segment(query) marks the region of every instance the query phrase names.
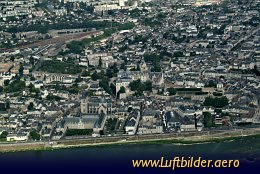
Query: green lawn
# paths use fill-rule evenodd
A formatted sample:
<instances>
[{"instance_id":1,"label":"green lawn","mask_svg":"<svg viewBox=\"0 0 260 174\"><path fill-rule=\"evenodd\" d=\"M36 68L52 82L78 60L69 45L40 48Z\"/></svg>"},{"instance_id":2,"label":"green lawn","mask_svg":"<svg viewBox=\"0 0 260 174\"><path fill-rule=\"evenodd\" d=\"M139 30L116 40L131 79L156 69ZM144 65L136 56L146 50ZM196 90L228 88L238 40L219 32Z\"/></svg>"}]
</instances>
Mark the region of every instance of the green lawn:
<instances>
[{"instance_id":1,"label":"green lawn","mask_svg":"<svg viewBox=\"0 0 260 174\"><path fill-rule=\"evenodd\" d=\"M50 73L54 73L69 74L78 74L82 72L82 67L78 65L71 63L58 61L52 60L47 60L46 62L45 60L40 68L41 71L45 71Z\"/></svg>"}]
</instances>

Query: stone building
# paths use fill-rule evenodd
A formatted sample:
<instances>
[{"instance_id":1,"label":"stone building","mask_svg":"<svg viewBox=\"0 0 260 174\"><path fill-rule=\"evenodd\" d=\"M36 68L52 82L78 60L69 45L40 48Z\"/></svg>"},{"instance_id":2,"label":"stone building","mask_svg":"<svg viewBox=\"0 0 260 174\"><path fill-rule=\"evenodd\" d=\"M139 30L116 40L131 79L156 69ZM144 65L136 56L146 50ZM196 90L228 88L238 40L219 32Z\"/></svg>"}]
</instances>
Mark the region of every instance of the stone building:
<instances>
[{"instance_id":1,"label":"stone building","mask_svg":"<svg viewBox=\"0 0 260 174\"><path fill-rule=\"evenodd\" d=\"M101 98L95 97L88 97L86 98L81 100L81 113L84 114L97 115L103 112L106 115L111 115L113 110L112 101L110 99L106 99L102 97Z\"/></svg>"}]
</instances>

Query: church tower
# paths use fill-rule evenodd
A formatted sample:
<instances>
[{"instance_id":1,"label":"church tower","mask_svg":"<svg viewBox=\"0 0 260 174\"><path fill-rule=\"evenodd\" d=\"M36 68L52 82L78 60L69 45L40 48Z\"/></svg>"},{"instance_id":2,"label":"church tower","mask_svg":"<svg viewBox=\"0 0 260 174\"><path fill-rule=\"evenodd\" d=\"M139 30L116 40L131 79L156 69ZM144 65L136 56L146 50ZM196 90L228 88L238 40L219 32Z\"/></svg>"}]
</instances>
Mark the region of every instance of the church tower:
<instances>
[{"instance_id":1,"label":"church tower","mask_svg":"<svg viewBox=\"0 0 260 174\"><path fill-rule=\"evenodd\" d=\"M147 71L148 69L148 68L145 61L143 57L142 57L141 61L139 65L140 70L143 71Z\"/></svg>"}]
</instances>

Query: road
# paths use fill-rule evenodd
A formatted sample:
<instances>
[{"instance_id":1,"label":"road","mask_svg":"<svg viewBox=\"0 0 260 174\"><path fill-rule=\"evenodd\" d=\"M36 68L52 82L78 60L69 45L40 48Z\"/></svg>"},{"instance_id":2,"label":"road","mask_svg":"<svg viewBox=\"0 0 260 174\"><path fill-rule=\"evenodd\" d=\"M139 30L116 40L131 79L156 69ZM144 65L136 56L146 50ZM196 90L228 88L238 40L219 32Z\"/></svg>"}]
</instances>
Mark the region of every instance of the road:
<instances>
[{"instance_id":1,"label":"road","mask_svg":"<svg viewBox=\"0 0 260 174\"><path fill-rule=\"evenodd\" d=\"M232 50L238 45L242 42L247 40L248 39L253 35L259 31L260 30L260 26L255 29L253 29L248 32L247 31L247 35L242 37L239 41L237 41L234 45L229 51L230 52Z\"/></svg>"},{"instance_id":2,"label":"road","mask_svg":"<svg viewBox=\"0 0 260 174\"><path fill-rule=\"evenodd\" d=\"M10 143L8 142L4 143L0 143L0 152L14 151L35 150L42 150L52 148L50 149L65 148L84 146L103 145L113 144L132 143L137 143L144 142L142 143L153 141L159 141L182 142L192 142L196 143L217 140L234 139L239 137L243 137L253 135L260 135L260 128L258 127L256 128L248 128L246 129L238 128L227 130L216 130L196 132L171 133L165 134L138 135L125 135L121 136L101 137L96 138L92 137L77 138L63 140L38 142L14 142Z\"/></svg>"}]
</instances>

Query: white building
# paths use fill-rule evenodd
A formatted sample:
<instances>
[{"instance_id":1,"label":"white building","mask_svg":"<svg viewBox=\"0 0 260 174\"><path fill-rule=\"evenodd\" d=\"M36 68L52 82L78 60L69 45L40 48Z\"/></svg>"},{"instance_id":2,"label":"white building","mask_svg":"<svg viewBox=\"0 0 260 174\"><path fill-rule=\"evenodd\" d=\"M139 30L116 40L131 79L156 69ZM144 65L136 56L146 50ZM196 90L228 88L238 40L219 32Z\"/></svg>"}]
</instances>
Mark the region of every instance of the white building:
<instances>
[{"instance_id":1,"label":"white building","mask_svg":"<svg viewBox=\"0 0 260 174\"><path fill-rule=\"evenodd\" d=\"M29 136L27 135L29 134L11 134L7 136L7 141L28 141Z\"/></svg>"},{"instance_id":2,"label":"white building","mask_svg":"<svg viewBox=\"0 0 260 174\"><path fill-rule=\"evenodd\" d=\"M121 78L123 79L118 79L116 82L116 92L117 94L121 87L124 87L126 89L126 93L130 92L129 91L128 86L129 88L129 85L132 80L133 79L125 78Z\"/></svg>"}]
</instances>

